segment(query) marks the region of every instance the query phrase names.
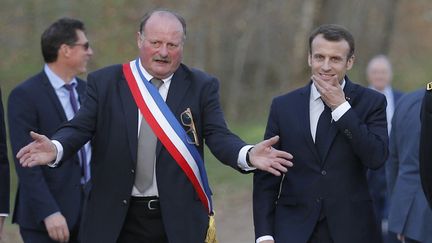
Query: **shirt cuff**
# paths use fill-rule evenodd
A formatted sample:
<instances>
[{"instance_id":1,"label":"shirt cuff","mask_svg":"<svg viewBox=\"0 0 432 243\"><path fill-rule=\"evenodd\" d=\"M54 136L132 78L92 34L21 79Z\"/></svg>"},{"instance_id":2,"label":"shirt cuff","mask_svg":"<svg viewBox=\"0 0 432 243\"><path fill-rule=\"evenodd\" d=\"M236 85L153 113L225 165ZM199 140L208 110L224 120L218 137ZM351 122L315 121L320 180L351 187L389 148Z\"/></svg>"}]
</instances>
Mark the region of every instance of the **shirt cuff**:
<instances>
[{"instance_id":1,"label":"shirt cuff","mask_svg":"<svg viewBox=\"0 0 432 243\"><path fill-rule=\"evenodd\" d=\"M273 237L269 235L267 235L259 237L256 241L256 243L259 243L266 240L273 240L274 242L274 238Z\"/></svg>"},{"instance_id":2,"label":"shirt cuff","mask_svg":"<svg viewBox=\"0 0 432 243\"><path fill-rule=\"evenodd\" d=\"M244 171L249 171L257 169L249 166L246 161L246 156L249 150L250 149L254 146L252 145L247 145L243 147L242 147L239 153L238 157L238 161L237 163L238 167Z\"/></svg>"},{"instance_id":3,"label":"shirt cuff","mask_svg":"<svg viewBox=\"0 0 432 243\"><path fill-rule=\"evenodd\" d=\"M10 215L8 214L0 213L0 217L8 217Z\"/></svg>"},{"instance_id":4,"label":"shirt cuff","mask_svg":"<svg viewBox=\"0 0 432 243\"><path fill-rule=\"evenodd\" d=\"M333 110L331 114L332 114L332 118L335 122L339 120L351 107L351 106L348 101L346 101L340 105L334 110Z\"/></svg>"},{"instance_id":5,"label":"shirt cuff","mask_svg":"<svg viewBox=\"0 0 432 243\"><path fill-rule=\"evenodd\" d=\"M63 156L63 148L60 142L56 140L51 140L54 145L55 145L57 152L56 160L54 162L46 164L50 167L53 168L57 167L59 163Z\"/></svg>"}]
</instances>

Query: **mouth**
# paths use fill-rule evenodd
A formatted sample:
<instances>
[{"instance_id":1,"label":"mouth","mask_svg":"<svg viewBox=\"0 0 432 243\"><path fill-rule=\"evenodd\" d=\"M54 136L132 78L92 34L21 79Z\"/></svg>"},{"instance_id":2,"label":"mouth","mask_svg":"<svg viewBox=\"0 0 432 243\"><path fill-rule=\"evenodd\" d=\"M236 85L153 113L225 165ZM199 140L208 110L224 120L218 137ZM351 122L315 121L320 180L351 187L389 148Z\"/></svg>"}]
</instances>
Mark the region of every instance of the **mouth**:
<instances>
[{"instance_id":1,"label":"mouth","mask_svg":"<svg viewBox=\"0 0 432 243\"><path fill-rule=\"evenodd\" d=\"M330 80L332 79L337 75L335 74L319 73L319 76L324 80Z\"/></svg>"},{"instance_id":2,"label":"mouth","mask_svg":"<svg viewBox=\"0 0 432 243\"><path fill-rule=\"evenodd\" d=\"M167 59L154 59L153 61L159 64L168 64L169 62L169 60Z\"/></svg>"}]
</instances>

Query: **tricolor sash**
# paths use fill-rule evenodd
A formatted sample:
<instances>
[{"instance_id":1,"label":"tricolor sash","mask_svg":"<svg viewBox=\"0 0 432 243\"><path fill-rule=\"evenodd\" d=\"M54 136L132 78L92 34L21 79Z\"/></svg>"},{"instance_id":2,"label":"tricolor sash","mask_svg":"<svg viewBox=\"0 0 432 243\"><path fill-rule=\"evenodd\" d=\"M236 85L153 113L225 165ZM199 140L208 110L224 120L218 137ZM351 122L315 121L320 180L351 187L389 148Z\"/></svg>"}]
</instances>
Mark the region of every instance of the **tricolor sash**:
<instances>
[{"instance_id":1,"label":"tricolor sash","mask_svg":"<svg viewBox=\"0 0 432 243\"><path fill-rule=\"evenodd\" d=\"M209 216L213 213L211 194L207 176L203 160L194 144L189 144L187 140L188 136L186 132L183 128L163 99L156 88L145 78L141 71L139 57L136 60L123 64L123 72L134 99L141 113L159 140L167 150L184 172L192 184L202 202L208 211Z\"/></svg>"}]
</instances>

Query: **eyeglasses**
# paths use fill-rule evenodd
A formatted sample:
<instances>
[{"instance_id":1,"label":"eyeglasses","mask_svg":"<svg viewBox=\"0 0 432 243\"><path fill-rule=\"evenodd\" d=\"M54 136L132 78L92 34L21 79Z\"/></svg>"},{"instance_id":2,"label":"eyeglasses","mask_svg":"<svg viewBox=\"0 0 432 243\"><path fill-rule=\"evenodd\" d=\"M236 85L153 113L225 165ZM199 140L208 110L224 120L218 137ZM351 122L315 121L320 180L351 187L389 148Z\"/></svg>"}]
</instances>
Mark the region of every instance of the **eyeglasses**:
<instances>
[{"instance_id":1,"label":"eyeglasses","mask_svg":"<svg viewBox=\"0 0 432 243\"><path fill-rule=\"evenodd\" d=\"M197 146L199 146L199 142L195 126L190 108L188 108L183 112L182 112L180 116L182 124L187 127L189 127L189 128L186 132L188 136L187 137L187 142L190 144L194 144Z\"/></svg>"},{"instance_id":2,"label":"eyeglasses","mask_svg":"<svg viewBox=\"0 0 432 243\"><path fill-rule=\"evenodd\" d=\"M86 52L90 47L90 46L89 42L85 42L87 43L77 43L69 44L69 46L82 46Z\"/></svg>"}]
</instances>

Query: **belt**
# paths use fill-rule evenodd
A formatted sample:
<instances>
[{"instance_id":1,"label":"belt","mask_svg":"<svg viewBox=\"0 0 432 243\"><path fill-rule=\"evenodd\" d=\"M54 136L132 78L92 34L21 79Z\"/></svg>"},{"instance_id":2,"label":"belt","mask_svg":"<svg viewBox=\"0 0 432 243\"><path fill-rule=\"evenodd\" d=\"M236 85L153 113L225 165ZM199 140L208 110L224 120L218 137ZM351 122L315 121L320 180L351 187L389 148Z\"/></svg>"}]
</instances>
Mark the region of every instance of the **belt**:
<instances>
[{"instance_id":1,"label":"belt","mask_svg":"<svg viewBox=\"0 0 432 243\"><path fill-rule=\"evenodd\" d=\"M131 205L137 206L141 206L145 205L147 209L151 211L160 209L160 203L159 198L155 196L147 197L136 197L132 196L130 201Z\"/></svg>"}]
</instances>

